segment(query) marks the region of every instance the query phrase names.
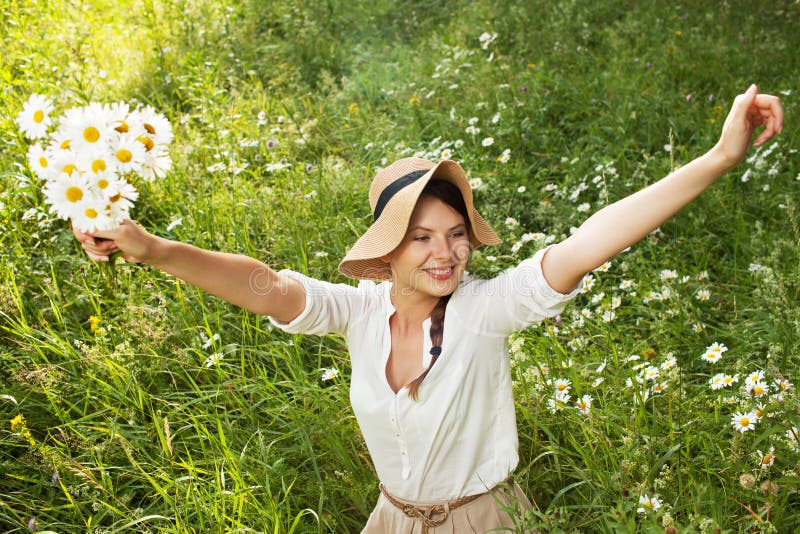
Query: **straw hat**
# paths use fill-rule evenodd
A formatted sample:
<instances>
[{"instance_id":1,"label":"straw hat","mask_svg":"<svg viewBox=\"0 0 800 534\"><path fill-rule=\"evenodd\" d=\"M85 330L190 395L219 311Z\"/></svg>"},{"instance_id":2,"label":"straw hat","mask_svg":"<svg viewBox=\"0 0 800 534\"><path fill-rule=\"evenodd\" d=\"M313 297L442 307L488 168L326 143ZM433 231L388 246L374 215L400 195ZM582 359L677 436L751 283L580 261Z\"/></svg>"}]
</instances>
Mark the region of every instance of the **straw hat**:
<instances>
[{"instance_id":1,"label":"straw hat","mask_svg":"<svg viewBox=\"0 0 800 534\"><path fill-rule=\"evenodd\" d=\"M350 278L372 280L391 280L390 266L379 258L394 250L401 242L406 232L412 212L423 189L432 178L448 181L457 186L462 194L470 221L470 242L475 247L498 244L502 241L474 208L472 191L464 171L458 163L447 159L437 163L418 158L405 158L394 162L377 173L370 188L369 199L375 221L347 253L339 266L339 271Z\"/></svg>"}]
</instances>

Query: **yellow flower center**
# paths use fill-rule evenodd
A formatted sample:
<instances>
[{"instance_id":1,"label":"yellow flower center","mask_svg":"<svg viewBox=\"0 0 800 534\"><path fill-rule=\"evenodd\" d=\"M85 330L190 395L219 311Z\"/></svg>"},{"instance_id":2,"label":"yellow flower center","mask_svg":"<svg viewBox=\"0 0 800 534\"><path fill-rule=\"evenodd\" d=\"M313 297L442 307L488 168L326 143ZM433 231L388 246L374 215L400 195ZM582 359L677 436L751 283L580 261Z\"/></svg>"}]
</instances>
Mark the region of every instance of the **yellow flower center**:
<instances>
[{"instance_id":1,"label":"yellow flower center","mask_svg":"<svg viewBox=\"0 0 800 534\"><path fill-rule=\"evenodd\" d=\"M73 203L77 202L81 200L83 196L83 192L81 188L75 186L71 186L67 188L65 195L68 201Z\"/></svg>"},{"instance_id":2,"label":"yellow flower center","mask_svg":"<svg viewBox=\"0 0 800 534\"><path fill-rule=\"evenodd\" d=\"M152 135L155 135L156 131L154 127L151 125L145 122L143 126L147 132Z\"/></svg>"},{"instance_id":3,"label":"yellow flower center","mask_svg":"<svg viewBox=\"0 0 800 534\"><path fill-rule=\"evenodd\" d=\"M83 132L83 136L85 140L90 143L94 143L98 141L100 137L100 133L98 129L92 126L88 126L90 127L85 128Z\"/></svg>"},{"instance_id":4,"label":"yellow flower center","mask_svg":"<svg viewBox=\"0 0 800 534\"><path fill-rule=\"evenodd\" d=\"M132 153L128 150L123 148L116 151L116 156L119 161L123 163L129 163L132 159Z\"/></svg>"},{"instance_id":5,"label":"yellow flower center","mask_svg":"<svg viewBox=\"0 0 800 534\"><path fill-rule=\"evenodd\" d=\"M45 168L48 166L48 162L46 158L44 156L40 156L39 161L40 166L44 168Z\"/></svg>"},{"instance_id":6,"label":"yellow flower center","mask_svg":"<svg viewBox=\"0 0 800 534\"><path fill-rule=\"evenodd\" d=\"M773 455L769 454L765 454L762 459L762 464L771 464L773 459Z\"/></svg>"},{"instance_id":7,"label":"yellow flower center","mask_svg":"<svg viewBox=\"0 0 800 534\"><path fill-rule=\"evenodd\" d=\"M756 415L759 417L763 417L764 413L765 412L761 409L757 409L756 411Z\"/></svg>"},{"instance_id":8,"label":"yellow flower center","mask_svg":"<svg viewBox=\"0 0 800 534\"><path fill-rule=\"evenodd\" d=\"M119 126L115 127L115 130L120 133L126 133L129 131L129 127L127 123L123 121L119 121Z\"/></svg>"},{"instance_id":9,"label":"yellow flower center","mask_svg":"<svg viewBox=\"0 0 800 534\"><path fill-rule=\"evenodd\" d=\"M71 174L77 170L77 169L76 165L70 163L70 164L65 165L62 170L68 175L73 175Z\"/></svg>"},{"instance_id":10,"label":"yellow flower center","mask_svg":"<svg viewBox=\"0 0 800 534\"><path fill-rule=\"evenodd\" d=\"M750 422L749 418L745 417L744 417L740 419L740 426L744 427L749 426Z\"/></svg>"},{"instance_id":11,"label":"yellow flower center","mask_svg":"<svg viewBox=\"0 0 800 534\"><path fill-rule=\"evenodd\" d=\"M108 180L104 179L101 179L97 181L97 186L101 189L105 189L109 184Z\"/></svg>"},{"instance_id":12,"label":"yellow flower center","mask_svg":"<svg viewBox=\"0 0 800 534\"><path fill-rule=\"evenodd\" d=\"M92 163L91 168L94 173L99 173L106 170L107 166L104 160L98 159L99 160L94 160Z\"/></svg>"},{"instance_id":13,"label":"yellow flower center","mask_svg":"<svg viewBox=\"0 0 800 534\"><path fill-rule=\"evenodd\" d=\"M98 215L98 212L93 208L87 208L84 212L85 216L91 219L95 219Z\"/></svg>"},{"instance_id":14,"label":"yellow flower center","mask_svg":"<svg viewBox=\"0 0 800 534\"><path fill-rule=\"evenodd\" d=\"M152 139L146 136L141 136L136 139L140 142L145 146L146 151L151 151L154 147L154 143Z\"/></svg>"},{"instance_id":15,"label":"yellow flower center","mask_svg":"<svg viewBox=\"0 0 800 534\"><path fill-rule=\"evenodd\" d=\"M36 110L33 115L33 121L37 123L41 123L44 119L45 115L43 110Z\"/></svg>"},{"instance_id":16,"label":"yellow flower center","mask_svg":"<svg viewBox=\"0 0 800 534\"><path fill-rule=\"evenodd\" d=\"M117 193L117 194L109 198L111 199L108 199L112 202L118 202L121 198L121 193Z\"/></svg>"},{"instance_id":17,"label":"yellow flower center","mask_svg":"<svg viewBox=\"0 0 800 534\"><path fill-rule=\"evenodd\" d=\"M648 501L645 502L644 505L646 508L651 508L652 506L652 502L648 500Z\"/></svg>"},{"instance_id":18,"label":"yellow flower center","mask_svg":"<svg viewBox=\"0 0 800 534\"><path fill-rule=\"evenodd\" d=\"M759 386L755 386L752 391L755 395L759 395L763 394L764 390L763 387Z\"/></svg>"},{"instance_id":19,"label":"yellow flower center","mask_svg":"<svg viewBox=\"0 0 800 534\"><path fill-rule=\"evenodd\" d=\"M70 139L66 139L59 145L62 150L69 150L71 141Z\"/></svg>"},{"instance_id":20,"label":"yellow flower center","mask_svg":"<svg viewBox=\"0 0 800 534\"><path fill-rule=\"evenodd\" d=\"M559 384L558 383L557 388L559 391L564 391L562 390L566 389L566 385L564 384Z\"/></svg>"}]
</instances>

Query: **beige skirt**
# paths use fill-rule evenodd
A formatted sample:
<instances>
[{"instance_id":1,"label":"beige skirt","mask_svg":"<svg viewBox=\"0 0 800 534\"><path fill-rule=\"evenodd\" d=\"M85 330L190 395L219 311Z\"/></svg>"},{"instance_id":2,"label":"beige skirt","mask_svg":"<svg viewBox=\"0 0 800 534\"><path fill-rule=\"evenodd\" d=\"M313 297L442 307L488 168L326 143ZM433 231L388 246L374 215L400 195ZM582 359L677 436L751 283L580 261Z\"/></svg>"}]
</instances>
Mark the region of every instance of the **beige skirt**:
<instances>
[{"instance_id":1,"label":"beige skirt","mask_svg":"<svg viewBox=\"0 0 800 534\"><path fill-rule=\"evenodd\" d=\"M504 483L476 499L447 513L444 522L435 526L426 526L423 520L417 517L411 517L393 503L382 493L361 534L421 534L425 532L429 534L454 534L471 533L482 534L493 529L497 532L519 532L522 512L533 507L516 482ZM416 502L402 500L402 502L424 510L438 504L442 506L446 503ZM442 515L434 514L431 519L437 520ZM513 510L510 516L503 508Z\"/></svg>"}]
</instances>

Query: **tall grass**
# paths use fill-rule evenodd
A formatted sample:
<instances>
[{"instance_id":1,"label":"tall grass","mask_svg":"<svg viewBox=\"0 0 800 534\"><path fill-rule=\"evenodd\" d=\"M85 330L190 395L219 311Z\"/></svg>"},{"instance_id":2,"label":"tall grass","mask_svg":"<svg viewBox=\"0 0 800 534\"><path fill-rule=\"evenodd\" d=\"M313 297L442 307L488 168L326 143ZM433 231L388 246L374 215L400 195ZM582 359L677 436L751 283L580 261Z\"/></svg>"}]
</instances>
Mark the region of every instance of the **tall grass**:
<instances>
[{"instance_id":1,"label":"tall grass","mask_svg":"<svg viewBox=\"0 0 800 534\"><path fill-rule=\"evenodd\" d=\"M143 187L134 216L154 233L205 247L242 253L329 280L344 282L335 265L369 222L365 193L374 170L394 158L414 154L440 159L448 152L483 183L475 191L480 210L504 236L506 244L474 255L470 270L486 277L514 264L550 240L562 239L593 211L653 181L712 147L732 98L752 82L782 98L787 112L786 128L775 144L763 148L658 231L593 275L595 283L560 316L513 336L511 343L520 438L519 480L538 508L525 522L548 532L664 532L791 532L800 528L798 442L789 432L800 423L797 383L800 268L795 112L799 6L791 2L596 3L580 2L286 2L164 0L141 2L1 2L0 207L0 523L4 531L113 532L358 532L377 498L376 476L349 406L347 350L340 339L291 336L273 330L266 318L248 314L151 268L117 262L112 270L88 262L62 221L52 220L25 160L26 143L12 121L32 92L48 94L64 105L122 100L151 103L175 125L174 168L168 178ZM730 423L734 412L759 408L763 414L753 431L737 433ZM758 398L742 387L745 375L762 369L772 392ZM566 406L553 402L553 383L569 378L572 397ZM734 387L712 391L708 380L717 373L740 374ZM714 341L730 348L716 365L699 358ZM638 514L640 496L659 495L661 508ZM575 400L586 393L594 397L587 416L575 408ZM339 369L338 377L324 382L320 369ZM657 379L641 379L648 367L659 369ZM763 454L773 454L774 464L762 469Z\"/></svg>"}]
</instances>

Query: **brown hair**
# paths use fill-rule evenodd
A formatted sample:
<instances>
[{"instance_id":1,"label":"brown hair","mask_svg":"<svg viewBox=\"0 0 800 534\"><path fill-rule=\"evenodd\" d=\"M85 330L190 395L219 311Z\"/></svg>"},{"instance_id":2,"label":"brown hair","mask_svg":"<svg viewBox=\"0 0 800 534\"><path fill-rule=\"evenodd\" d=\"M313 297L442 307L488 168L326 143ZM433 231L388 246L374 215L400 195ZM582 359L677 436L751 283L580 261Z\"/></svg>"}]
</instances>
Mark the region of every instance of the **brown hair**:
<instances>
[{"instance_id":1,"label":"brown hair","mask_svg":"<svg viewBox=\"0 0 800 534\"><path fill-rule=\"evenodd\" d=\"M452 294L441 297L431 313L430 338L432 343L430 364L418 377L408 384L408 395L412 400L417 400L419 387L441 354L446 306ZM464 219L468 233L471 233L470 223L465 202L458 187L449 181L433 179L428 182L420 195L420 198L427 195L439 199L457 211Z\"/></svg>"}]
</instances>

